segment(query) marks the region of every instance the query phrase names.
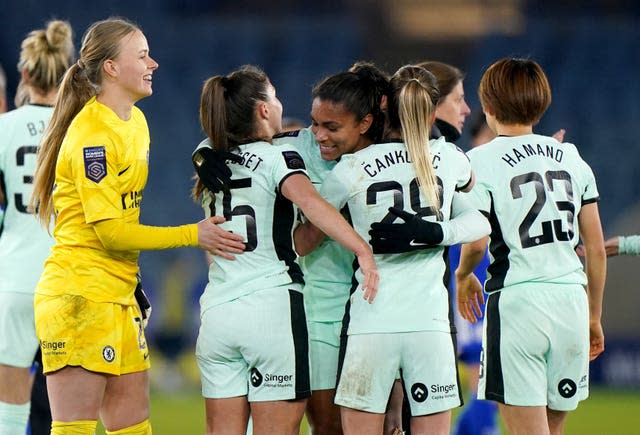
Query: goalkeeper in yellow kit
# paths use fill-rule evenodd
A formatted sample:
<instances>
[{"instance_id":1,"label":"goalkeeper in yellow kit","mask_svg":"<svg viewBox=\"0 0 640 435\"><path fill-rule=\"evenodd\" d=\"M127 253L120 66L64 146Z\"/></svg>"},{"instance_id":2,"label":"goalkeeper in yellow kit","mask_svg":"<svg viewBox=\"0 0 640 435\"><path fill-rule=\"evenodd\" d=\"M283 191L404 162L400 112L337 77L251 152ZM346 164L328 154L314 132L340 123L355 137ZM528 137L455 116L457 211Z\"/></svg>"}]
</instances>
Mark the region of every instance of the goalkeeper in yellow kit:
<instances>
[{"instance_id":1,"label":"goalkeeper in yellow kit","mask_svg":"<svg viewBox=\"0 0 640 435\"><path fill-rule=\"evenodd\" d=\"M152 94L152 76L158 65L150 56L146 38L137 26L123 19L109 19L92 24L84 35L79 61L69 69L62 82L53 115L39 153L32 203L41 221L47 226L55 213L54 244L36 291L35 310L36 332L40 343L52 410L52 434L94 434L99 415L108 434L150 435L148 384L149 356L143 328L144 317L134 295L140 250L191 246L214 250L223 248L228 252L242 252L241 237L227 234L214 225L224 219L216 218L178 227L152 227L139 224L140 206L148 172L149 133L145 117L133 103Z\"/></svg>"}]
</instances>

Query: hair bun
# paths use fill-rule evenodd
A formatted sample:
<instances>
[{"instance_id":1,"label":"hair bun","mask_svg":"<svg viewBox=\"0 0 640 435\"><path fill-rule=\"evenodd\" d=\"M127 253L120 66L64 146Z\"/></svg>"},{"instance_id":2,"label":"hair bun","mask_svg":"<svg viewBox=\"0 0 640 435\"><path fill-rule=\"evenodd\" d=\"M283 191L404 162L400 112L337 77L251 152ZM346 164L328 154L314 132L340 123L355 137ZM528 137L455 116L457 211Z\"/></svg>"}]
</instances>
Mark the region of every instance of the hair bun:
<instances>
[{"instance_id":1,"label":"hair bun","mask_svg":"<svg viewBox=\"0 0 640 435\"><path fill-rule=\"evenodd\" d=\"M52 49L73 51L72 34L72 28L68 22L59 20L53 20L48 23L46 31L46 38L49 45Z\"/></svg>"}]
</instances>

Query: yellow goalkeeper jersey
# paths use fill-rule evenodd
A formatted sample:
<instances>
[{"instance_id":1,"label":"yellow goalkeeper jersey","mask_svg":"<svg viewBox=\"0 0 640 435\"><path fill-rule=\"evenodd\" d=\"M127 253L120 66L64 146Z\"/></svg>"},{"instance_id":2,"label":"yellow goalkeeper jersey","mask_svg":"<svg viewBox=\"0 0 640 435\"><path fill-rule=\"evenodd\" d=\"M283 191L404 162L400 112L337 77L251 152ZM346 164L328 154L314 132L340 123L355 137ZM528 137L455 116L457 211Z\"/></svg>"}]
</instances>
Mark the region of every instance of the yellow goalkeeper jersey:
<instances>
[{"instance_id":1,"label":"yellow goalkeeper jersey","mask_svg":"<svg viewBox=\"0 0 640 435\"><path fill-rule=\"evenodd\" d=\"M57 161L53 202L56 215L54 231L55 244L49 257L45 263L45 270L38 285L37 292L45 295L76 294L97 302L113 302L128 305L134 304L133 291L136 281L139 250L119 251L109 251L104 248L93 227L94 222L109 219L121 219L127 223L138 223L142 196L148 173L148 157L150 138L146 120L141 110L134 106L129 120L123 121L108 107L98 102L94 96L73 119L62 144Z\"/></svg>"}]
</instances>

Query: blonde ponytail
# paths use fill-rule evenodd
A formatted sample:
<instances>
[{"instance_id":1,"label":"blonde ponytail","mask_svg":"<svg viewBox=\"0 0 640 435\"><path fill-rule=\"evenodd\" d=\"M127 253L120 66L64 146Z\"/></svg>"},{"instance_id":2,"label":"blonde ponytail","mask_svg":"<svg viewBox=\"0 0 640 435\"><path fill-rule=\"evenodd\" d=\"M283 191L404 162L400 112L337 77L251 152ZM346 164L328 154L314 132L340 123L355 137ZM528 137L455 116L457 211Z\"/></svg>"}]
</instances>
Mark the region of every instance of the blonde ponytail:
<instances>
[{"instance_id":1,"label":"blonde ponytail","mask_svg":"<svg viewBox=\"0 0 640 435\"><path fill-rule=\"evenodd\" d=\"M432 158L429 145L431 126L439 96L436 79L430 72L419 66L409 65L401 68L394 74L390 81L390 99L388 107L388 120L390 130L401 130L405 144L421 189L438 219L442 220L440 190L432 163Z\"/></svg>"},{"instance_id":2,"label":"blonde ponytail","mask_svg":"<svg viewBox=\"0 0 640 435\"><path fill-rule=\"evenodd\" d=\"M36 169L34 177L34 188L30 203L31 208L44 226L48 229L54 210L52 198L55 179L55 173L58 155L68 128L74 118L90 98L98 94L102 80L102 66L106 60L116 58L120 50L123 38L138 30L137 26L122 18L112 18L92 24L84 34L79 60L68 69L64 75L57 95L54 112L45 132L38 155Z\"/></svg>"},{"instance_id":3,"label":"blonde ponytail","mask_svg":"<svg viewBox=\"0 0 640 435\"><path fill-rule=\"evenodd\" d=\"M430 121L434 107L427 92L417 79L412 79L407 82L400 92L399 99L399 117L403 133L404 141L421 189L428 201L435 214L441 219L439 191L433 167L429 144L430 134Z\"/></svg>"}]
</instances>

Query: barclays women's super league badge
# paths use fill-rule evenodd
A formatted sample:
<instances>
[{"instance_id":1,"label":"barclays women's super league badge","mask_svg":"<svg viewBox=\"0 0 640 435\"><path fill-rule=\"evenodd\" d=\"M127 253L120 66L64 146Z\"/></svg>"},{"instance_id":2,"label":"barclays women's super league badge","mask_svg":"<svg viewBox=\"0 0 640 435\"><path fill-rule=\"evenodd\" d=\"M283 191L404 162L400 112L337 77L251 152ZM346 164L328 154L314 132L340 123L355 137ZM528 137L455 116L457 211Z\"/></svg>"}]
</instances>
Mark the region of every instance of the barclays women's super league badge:
<instances>
[{"instance_id":1,"label":"barclays women's super league badge","mask_svg":"<svg viewBox=\"0 0 640 435\"><path fill-rule=\"evenodd\" d=\"M107 172L106 155L105 146L95 146L93 147L87 147L83 148L84 165L86 178L95 182L98 183L106 176Z\"/></svg>"}]
</instances>

